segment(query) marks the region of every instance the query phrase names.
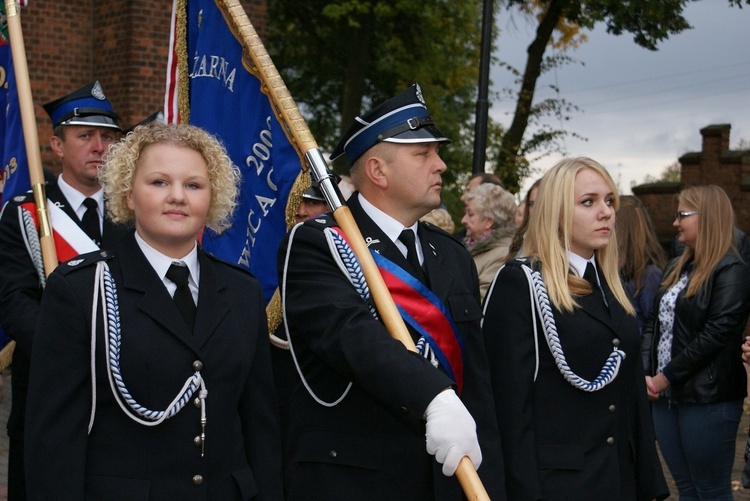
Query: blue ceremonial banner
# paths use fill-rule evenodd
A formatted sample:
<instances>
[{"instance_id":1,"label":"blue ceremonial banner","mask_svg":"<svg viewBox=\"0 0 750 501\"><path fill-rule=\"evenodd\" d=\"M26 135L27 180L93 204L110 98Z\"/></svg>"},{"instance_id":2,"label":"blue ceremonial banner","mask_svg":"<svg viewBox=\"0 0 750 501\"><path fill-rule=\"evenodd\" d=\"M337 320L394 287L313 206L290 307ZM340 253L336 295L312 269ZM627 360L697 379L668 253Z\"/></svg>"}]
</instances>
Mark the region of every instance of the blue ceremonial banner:
<instances>
[{"instance_id":1,"label":"blue ceremonial banner","mask_svg":"<svg viewBox=\"0 0 750 501\"><path fill-rule=\"evenodd\" d=\"M203 248L221 258L249 269L261 282L267 303L277 288L276 257L279 244L287 230L285 216L287 200L292 187L302 168L301 160L277 121L268 98L261 90L261 81L243 65L243 49L214 0L188 0L187 5L187 51L190 111L189 122L214 134L222 140L234 162L242 170L241 201L235 213L233 227L220 236L207 230L202 239Z\"/></svg>"},{"instance_id":2,"label":"blue ceremonial banner","mask_svg":"<svg viewBox=\"0 0 750 501\"><path fill-rule=\"evenodd\" d=\"M13 196L28 191L31 187L24 141L18 97L10 45L8 36L7 23L3 23L0 35L0 157L2 161L3 171L0 189L2 201L10 200ZM5 3L0 4L0 12L5 20Z\"/></svg>"}]
</instances>

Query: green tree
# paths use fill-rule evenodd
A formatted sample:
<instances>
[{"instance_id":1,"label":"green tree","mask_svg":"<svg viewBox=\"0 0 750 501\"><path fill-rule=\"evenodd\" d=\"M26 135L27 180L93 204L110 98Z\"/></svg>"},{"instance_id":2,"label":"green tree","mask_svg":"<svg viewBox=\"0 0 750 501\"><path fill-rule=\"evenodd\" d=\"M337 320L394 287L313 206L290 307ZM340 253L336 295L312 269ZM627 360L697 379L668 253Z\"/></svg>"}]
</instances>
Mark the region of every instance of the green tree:
<instances>
[{"instance_id":1,"label":"green tree","mask_svg":"<svg viewBox=\"0 0 750 501\"><path fill-rule=\"evenodd\" d=\"M275 0L269 3L269 52L299 106L320 146L330 150L337 142L343 127L347 127L363 110L399 92L415 81L421 85L431 114L443 132L454 140L445 151L444 159L450 168L446 181L451 182L456 171L471 169L472 127L479 57L481 6L480 0L420 2L409 0ZM347 167L338 163L335 167L340 173Z\"/></svg>"}]
</instances>

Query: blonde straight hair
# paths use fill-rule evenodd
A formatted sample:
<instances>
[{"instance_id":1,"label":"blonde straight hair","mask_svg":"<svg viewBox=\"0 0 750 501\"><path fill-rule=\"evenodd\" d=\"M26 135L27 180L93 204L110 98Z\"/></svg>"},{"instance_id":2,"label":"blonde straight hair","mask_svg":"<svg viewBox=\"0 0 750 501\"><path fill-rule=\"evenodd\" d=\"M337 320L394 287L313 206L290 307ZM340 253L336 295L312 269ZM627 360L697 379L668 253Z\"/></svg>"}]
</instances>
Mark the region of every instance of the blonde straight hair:
<instances>
[{"instance_id":1,"label":"blonde straight hair","mask_svg":"<svg viewBox=\"0 0 750 501\"><path fill-rule=\"evenodd\" d=\"M569 272L570 266L567 253L571 248L571 238L575 200L575 182L577 174L584 169L590 169L600 174L611 189L614 197L613 212L619 207L619 198L615 184L606 169L596 161L586 157L562 159L543 176L525 239L524 246L529 257L540 262L542 266L542 276L552 303L558 310L570 313L580 307L574 296L581 296L592 292L587 281ZM594 251L599 269L609 286L614 297L628 314L635 315L635 311L622 286L618 271L617 240L613 225L609 244L605 247Z\"/></svg>"},{"instance_id":2,"label":"blonde straight hair","mask_svg":"<svg viewBox=\"0 0 750 501\"><path fill-rule=\"evenodd\" d=\"M730 199L722 188L714 185L688 187L677 195L678 202L690 209L697 211L698 223L698 233L694 250L687 246L675 265L665 275L662 281L662 288L667 289L675 285L679 280L684 268L692 261L693 266L686 291L686 297L694 296L703 288L717 264L730 251L735 252L734 234L735 216Z\"/></svg>"}]
</instances>

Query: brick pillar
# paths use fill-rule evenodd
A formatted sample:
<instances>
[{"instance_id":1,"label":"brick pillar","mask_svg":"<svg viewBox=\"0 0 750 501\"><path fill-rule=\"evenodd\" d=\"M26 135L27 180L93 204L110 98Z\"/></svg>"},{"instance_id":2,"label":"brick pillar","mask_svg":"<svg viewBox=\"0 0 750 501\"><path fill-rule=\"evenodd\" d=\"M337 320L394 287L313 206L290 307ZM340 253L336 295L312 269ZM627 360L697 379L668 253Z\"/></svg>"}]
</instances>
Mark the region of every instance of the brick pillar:
<instances>
[{"instance_id":1,"label":"brick pillar","mask_svg":"<svg viewBox=\"0 0 750 501\"><path fill-rule=\"evenodd\" d=\"M720 124L708 126L700 130L702 137L702 142L701 161L699 178L697 184L707 184L726 185L734 181L734 176L730 176L732 180L727 177L732 174L721 168L721 163L722 153L729 151L729 139L731 124Z\"/></svg>"}]
</instances>

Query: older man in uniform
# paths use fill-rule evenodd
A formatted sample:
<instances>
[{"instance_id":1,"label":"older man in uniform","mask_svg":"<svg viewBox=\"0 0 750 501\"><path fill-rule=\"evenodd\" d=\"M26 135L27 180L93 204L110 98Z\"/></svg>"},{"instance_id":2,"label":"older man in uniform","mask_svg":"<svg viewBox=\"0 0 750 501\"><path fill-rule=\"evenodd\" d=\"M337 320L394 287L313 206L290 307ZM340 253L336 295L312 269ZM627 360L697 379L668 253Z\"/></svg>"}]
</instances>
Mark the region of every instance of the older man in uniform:
<instances>
[{"instance_id":1,"label":"older man in uniform","mask_svg":"<svg viewBox=\"0 0 750 501\"><path fill-rule=\"evenodd\" d=\"M461 243L434 226L419 222L419 218L441 203L441 174L447 169L438 152L449 140L436 128L428 112L417 84L356 119L331 156L347 155L352 179L359 190L347 202L379 267L391 277L388 284L420 353L408 352L400 342L391 338L375 312L368 290L361 284L357 260L352 259L349 244L330 214L316 217L294 228L281 245L278 266L291 347L303 384L296 387L291 398L289 453L287 458L288 498L294 500L366 499L455 500L463 498L458 481L451 477L463 455L471 459L493 501L505 499L501 451L481 334L477 275L472 259Z\"/></svg>"},{"instance_id":2,"label":"older man in uniform","mask_svg":"<svg viewBox=\"0 0 750 501\"><path fill-rule=\"evenodd\" d=\"M47 183L46 192L53 229L58 260L62 262L82 253L93 251L104 246L110 246L124 234L124 228L117 227L104 218L104 203L102 190L97 179L98 169L104 155L119 133L118 118L97 80L44 106L52 120L54 132L49 145L61 161L62 171L56 182ZM24 418L32 344L45 278L38 245L38 230L36 226L36 208L32 193L28 192L6 202L0 219L0 324L16 342L12 365L12 407L7 427L10 440L8 485L8 500L25 499L23 456Z\"/></svg>"}]
</instances>

